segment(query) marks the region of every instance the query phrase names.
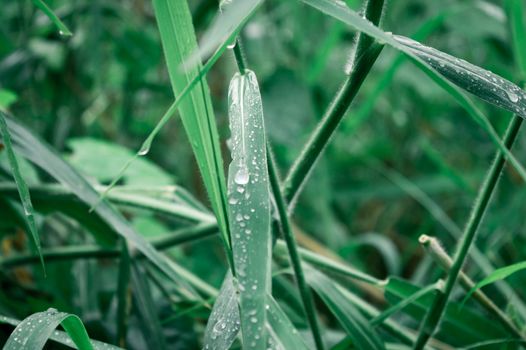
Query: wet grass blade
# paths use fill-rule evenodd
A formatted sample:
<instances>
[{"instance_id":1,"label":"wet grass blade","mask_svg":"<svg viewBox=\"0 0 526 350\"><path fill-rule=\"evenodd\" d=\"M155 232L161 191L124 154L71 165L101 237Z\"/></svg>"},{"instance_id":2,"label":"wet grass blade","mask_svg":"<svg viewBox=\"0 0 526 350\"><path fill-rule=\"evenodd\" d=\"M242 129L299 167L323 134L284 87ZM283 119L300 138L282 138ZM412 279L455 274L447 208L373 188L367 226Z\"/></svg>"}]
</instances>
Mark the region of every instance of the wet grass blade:
<instances>
[{"instance_id":1,"label":"wet grass blade","mask_svg":"<svg viewBox=\"0 0 526 350\"><path fill-rule=\"evenodd\" d=\"M59 30L59 34L63 36L70 36L73 34L72 33L68 28L58 17L47 5L44 1L40 0L32 0L34 5L42 11L51 21L57 28Z\"/></svg>"},{"instance_id":2,"label":"wet grass blade","mask_svg":"<svg viewBox=\"0 0 526 350\"><path fill-rule=\"evenodd\" d=\"M182 122L189 139L214 211L229 255L230 245L228 230L225 177L217 129L215 122L209 90L205 79L201 77L198 82L199 88L189 92L189 96L180 102L179 109ZM197 42L190 12L186 1L153 0L154 8L172 86L175 96L183 93L200 73L202 64L193 67L183 66L184 60L197 49ZM143 149L143 153L148 151Z\"/></svg>"},{"instance_id":3,"label":"wet grass blade","mask_svg":"<svg viewBox=\"0 0 526 350\"><path fill-rule=\"evenodd\" d=\"M492 104L526 118L526 93L515 84L489 71L435 49L426 46L406 37L391 34L383 31L340 2L335 2L327 0L301 0L305 3L331 16L372 37L381 43L385 43L415 59L461 88Z\"/></svg>"},{"instance_id":4,"label":"wet grass blade","mask_svg":"<svg viewBox=\"0 0 526 350\"><path fill-rule=\"evenodd\" d=\"M68 334L68 333L60 330L56 330L50 335L49 339L53 341L61 344L67 347L73 348L77 348ZM92 345L94 350L122 350L121 348L113 345L96 340L90 339ZM16 327L23 322L9 317L4 316L0 316L0 324L7 324Z\"/></svg>"},{"instance_id":5,"label":"wet grass blade","mask_svg":"<svg viewBox=\"0 0 526 350\"><path fill-rule=\"evenodd\" d=\"M204 337L203 348L209 350L228 350L231 346L240 330L240 319L238 303L238 298L236 288L234 287L232 273L228 271L215 302L210 316L208 320Z\"/></svg>"},{"instance_id":6,"label":"wet grass blade","mask_svg":"<svg viewBox=\"0 0 526 350\"><path fill-rule=\"evenodd\" d=\"M45 266L41 251L41 244L35 219L33 206L31 201L31 197L26 183L21 173L18 163L17 158L12 146L11 137L7 126L5 114L0 110L0 133L2 134L2 138L7 154L13 177L15 181L24 212L24 216L27 227L36 252L39 256L45 275Z\"/></svg>"},{"instance_id":7,"label":"wet grass blade","mask_svg":"<svg viewBox=\"0 0 526 350\"><path fill-rule=\"evenodd\" d=\"M266 314L267 294L270 290L271 244L270 195L266 154L266 144L261 97L255 74L248 70L243 74L236 73L231 81L229 89L229 114L232 144L232 160L229 167L228 190L229 216L236 277L239 283L241 323L244 346L256 349L266 349L268 336L266 328Z\"/></svg>"},{"instance_id":8,"label":"wet grass blade","mask_svg":"<svg viewBox=\"0 0 526 350\"><path fill-rule=\"evenodd\" d=\"M82 322L76 315L60 312L54 309L50 309L46 311L33 314L20 322L10 336L3 348L5 350L19 350L23 349L32 350L37 350L42 349L58 325L62 325L71 339L79 350L91 350L93 347Z\"/></svg>"}]
</instances>

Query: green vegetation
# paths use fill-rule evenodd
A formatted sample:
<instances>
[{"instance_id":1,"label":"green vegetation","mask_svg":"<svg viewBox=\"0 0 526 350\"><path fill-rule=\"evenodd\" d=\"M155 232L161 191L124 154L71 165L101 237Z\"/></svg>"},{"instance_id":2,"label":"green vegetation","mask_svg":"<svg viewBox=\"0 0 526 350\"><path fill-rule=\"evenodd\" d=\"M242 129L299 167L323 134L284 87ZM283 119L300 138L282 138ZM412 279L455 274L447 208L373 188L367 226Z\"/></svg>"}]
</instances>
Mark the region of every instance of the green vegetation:
<instances>
[{"instance_id":1,"label":"green vegetation","mask_svg":"<svg viewBox=\"0 0 526 350\"><path fill-rule=\"evenodd\" d=\"M526 113L526 7L523 0L424 1L336 0L163 0L118 2L53 0L7 1L0 12L0 341L4 349L317 349L521 349L526 347L526 234L525 139L520 127Z\"/></svg>"}]
</instances>

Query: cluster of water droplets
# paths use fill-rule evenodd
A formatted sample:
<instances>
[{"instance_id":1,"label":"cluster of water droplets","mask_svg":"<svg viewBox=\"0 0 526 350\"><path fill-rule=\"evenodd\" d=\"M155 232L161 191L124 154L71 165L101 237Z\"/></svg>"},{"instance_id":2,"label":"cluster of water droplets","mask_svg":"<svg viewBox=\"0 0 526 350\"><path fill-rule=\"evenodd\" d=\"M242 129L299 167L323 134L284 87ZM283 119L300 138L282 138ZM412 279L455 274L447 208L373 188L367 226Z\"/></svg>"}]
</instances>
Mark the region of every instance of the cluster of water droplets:
<instances>
[{"instance_id":1,"label":"cluster of water droplets","mask_svg":"<svg viewBox=\"0 0 526 350\"><path fill-rule=\"evenodd\" d=\"M489 71L474 65L468 62L422 44L406 37L395 35L394 38L398 43L402 45L405 51L421 59L428 65L454 84L488 102L502 108L526 118L526 93L515 84Z\"/></svg>"}]
</instances>

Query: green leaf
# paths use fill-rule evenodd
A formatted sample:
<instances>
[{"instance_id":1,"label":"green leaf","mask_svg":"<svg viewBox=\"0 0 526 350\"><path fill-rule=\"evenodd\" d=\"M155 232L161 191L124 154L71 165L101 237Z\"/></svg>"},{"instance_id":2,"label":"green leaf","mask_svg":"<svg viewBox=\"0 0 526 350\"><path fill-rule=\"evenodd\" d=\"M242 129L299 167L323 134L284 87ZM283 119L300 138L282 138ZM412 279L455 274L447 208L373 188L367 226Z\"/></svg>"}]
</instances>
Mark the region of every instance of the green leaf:
<instances>
[{"instance_id":1,"label":"green leaf","mask_svg":"<svg viewBox=\"0 0 526 350\"><path fill-rule=\"evenodd\" d=\"M189 96L180 102L179 110L184 127L193 149L204 183L209 195L223 238L228 250L229 246L229 235L226 208L226 189L222 158L209 90L205 79L201 77L198 84L200 88L190 91ZM178 98L197 77L201 70L201 64L194 67L183 66L183 60L198 48L190 12L186 1L153 0L153 2L171 82L174 93Z\"/></svg>"},{"instance_id":2,"label":"green leaf","mask_svg":"<svg viewBox=\"0 0 526 350\"><path fill-rule=\"evenodd\" d=\"M2 138L7 154L12 173L16 183L19 195L24 211L25 222L29 231L31 239L34 245L36 251L40 257L41 263L45 274L45 266L41 251L41 244L34 216L34 211L29 191L25 181L20 170L15 152L14 152L9 130L6 121L6 115L0 110L0 133L2 134Z\"/></svg>"},{"instance_id":3,"label":"green leaf","mask_svg":"<svg viewBox=\"0 0 526 350\"><path fill-rule=\"evenodd\" d=\"M244 346L259 349L266 349L268 336L265 326L266 320L266 294L270 291L271 247L270 192L267 165L265 136L262 103L256 76L248 70L243 74L236 73L231 81L229 89L229 112L232 146L232 161L229 166L228 189L229 216L236 277L239 283L240 295L241 324Z\"/></svg>"},{"instance_id":4,"label":"green leaf","mask_svg":"<svg viewBox=\"0 0 526 350\"><path fill-rule=\"evenodd\" d=\"M93 347L82 322L76 315L69 314L52 309L46 311L33 314L20 322L10 336L3 348L5 350L18 350L22 349L33 350L38 350L43 348L45 344L60 323L66 331L79 350L91 350Z\"/></svg>"},{"instance_id":5,"label":"green leaf","mask_svg":"<svg viewBox=\"0 0 526 350\"><path fill-rule=\"evenodd\" d=\"M503 267L498 269L493 272L488 276L479 282L468 292L463 301L463 303L470 298L473 293L477 290L483 287L498 281L505 279L511 275L520 271L526 269L526 261L522 262Z\"/></svg>"},{"instance_id":6,"label":"green leaf","mask_svg":"<svg viewBox=\"0 0 526 350\"><path fill-rule=\"evenodd\" d=\"M234 286L231 272L229 270L226 275L217 298L214 304L212 311L208 320L204 336L203 348L209 350L228 350L234 341L240 329L240 319L237 292Z\"/></svg>"},{"instance_id":7,"label":"green leaf","mask_svg":"<svg viewBox=\"0 0 526 350\"><path fill-rule=\"evenodd\" d=\"M307 281L320 297L347 332L354 340L354 346L358 349L368 350L373 349L386 349L378 335L368 324L368 322L345 295L341 290L341 286L313 268L309 268L307 271Z\"/></svg>"},{"instance_id":8,"label":"green leaf","mask_svg":"<svg viewBox=\"0 0 526 350\"><path fill-rule=\"evenodd\" d=\"M6 118L8 129L13 141L13 145L17 152L47 172L54 178L61 183L87 205L92 206L99 201L99 194L82 176L77 173L73 167L60 158L51 147L41 141L16 121L9 117ZM134 247L143 254L155 265L175 282L181 281L180 272L175 269L179 267L161 254L149 243L133 229L131 225L125 220L123 216L112 207L106 201L102 201L94 210L98 215L110 228L123 237Z\"/></svg>"},{"instance_id":9,"label":"green leaf","mask_svg":"<svg viewBox=\"0 0 526 350\"><path fill-rule=\"evenodd\" d=\"M33 0L33 4L43 12L51 21L57 28L59 30L59 34L63 36L71 36L72 34L70 30L68 28L58 17L47 5L44 1L40 0Z\"/></svg>"}]
</instances>

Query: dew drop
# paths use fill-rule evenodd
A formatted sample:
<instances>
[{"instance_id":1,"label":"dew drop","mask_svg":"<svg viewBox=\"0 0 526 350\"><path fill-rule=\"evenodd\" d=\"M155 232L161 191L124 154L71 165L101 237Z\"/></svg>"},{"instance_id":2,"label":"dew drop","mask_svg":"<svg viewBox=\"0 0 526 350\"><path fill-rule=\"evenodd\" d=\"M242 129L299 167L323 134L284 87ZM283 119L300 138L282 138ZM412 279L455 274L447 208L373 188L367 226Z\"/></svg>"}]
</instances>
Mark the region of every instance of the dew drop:
<instances>
[{"instance_id":1,"label":"dew drop","mask_svg":"<svg viewBox=\"0 0 526 350\"><path fill-rule=\"evenodd\" d=\"M244 185L248 183L249 181L249 176L248 169L246 165L244 165L239 168L234 177L234 180L236 184L240 185Z\"/></svg>"},{"instance_id":2,"label":"dew drop","mask_svg":"<svg viewBox=\"0 0 526 350\"><path fill-rule=\"evenodd\" d=\"M514 103L518 102L519 98L519 96L513 92L506 90L506 92L508 96L508 97L512 103Z\"/></svg>"}]
</instances>

